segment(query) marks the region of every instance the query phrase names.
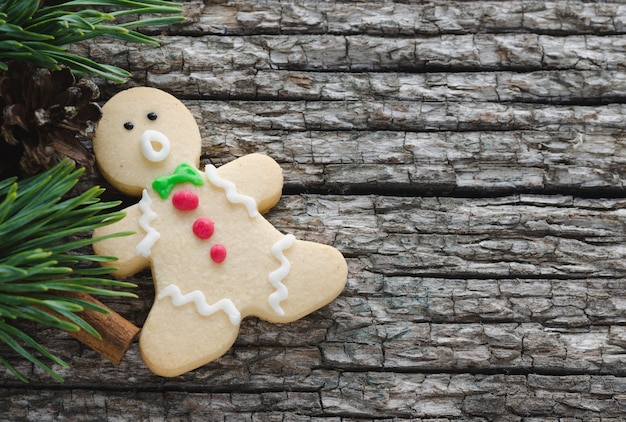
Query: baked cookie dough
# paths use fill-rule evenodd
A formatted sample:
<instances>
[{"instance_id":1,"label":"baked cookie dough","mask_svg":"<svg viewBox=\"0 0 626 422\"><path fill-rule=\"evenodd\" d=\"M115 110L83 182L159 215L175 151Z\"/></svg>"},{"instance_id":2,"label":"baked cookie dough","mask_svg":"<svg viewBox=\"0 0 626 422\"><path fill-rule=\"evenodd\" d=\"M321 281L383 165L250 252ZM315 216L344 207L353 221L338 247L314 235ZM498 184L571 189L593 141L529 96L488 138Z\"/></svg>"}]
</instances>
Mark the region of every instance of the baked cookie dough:
<instances>
[{"instance_id":1,"label":"baked cookie dough","mask_svg":"<svg viewBox=\"0 0 626 422\"><path fill-rule=\"evenodd\" d=\"M107 180L124 193L141 197L138 204L128 207L126 217L120 222L95 230L94 238L106 238L93 244L96 254L118 256L116 276L124 278L147 267L151 267L155 289L155 301L141 332L139 346L144 363L157 375L172 377L197 368L221 356L231 347L237 336L241 320L247 316L255 316L271 322L284 323L296 320L329 303L341 293L347 280L347 265L341 253L333 247L312 242L297 240L293 235L280 232L262 216L280 200L283 180L281 167L269 156L258 154L244 156L218 168L210 165L198 170L202 139L191 112L175 97L154 88L139 87L123 91L106 102L93 142L98 166ZM108 237L112 233L134 231L132 236Z\"/></svg>"}]
</instances>

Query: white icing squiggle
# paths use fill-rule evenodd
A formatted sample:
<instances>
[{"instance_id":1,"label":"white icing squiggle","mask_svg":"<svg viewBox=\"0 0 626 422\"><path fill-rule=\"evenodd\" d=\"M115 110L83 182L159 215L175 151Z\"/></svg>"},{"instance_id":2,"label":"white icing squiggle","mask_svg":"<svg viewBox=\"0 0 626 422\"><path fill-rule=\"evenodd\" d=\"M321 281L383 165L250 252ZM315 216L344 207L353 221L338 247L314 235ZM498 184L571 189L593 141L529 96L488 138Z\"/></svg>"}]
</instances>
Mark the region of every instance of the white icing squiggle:
<instances>
[{"instance_id":1,"label":"white icing squiggle","mask_svg":"<svg viewBox=\"0 0 626 422\"><path fill-rule=\"evenodd\" d=\"M282 252L293 245L295 241L295 236L288 234L274 244L271 249L272 255L281 262L281 266L276 270L270 273L268 278L273 287L277 290L268 297L268 302L273 309L278 315L283 316L286 314L280 305L280 302L284 300L288 297L288 289L281 281L288 275L291 266L289 261Z\"/></svg>"},{"instance_id":2,"label":"white icing squiggle","mask_svg":"<svg viewBox=\"0 0 626 422\"><path fill-rule=\"evenodd\" d=\"M258 211L256 201L250 196L239 194L234 183L224 179L219 176L216 167L210 164L205 167L205 172L210 182L216 186L224 189L227 199L232 203L242 203L246 208L250 217L254 217L258 215Z\"/></svg>"},{"instance_id":3,"label":"white icing squiggle","mask_svg":"<svg viewBox=\"0 0 626 422\"><path fill-rule=\"evenodd\" d=\"M147 257L150 255L150 249L156 242L160 238L160 234L157 230L150 226L150 223L157 218L157 215L151 208L152 201L146 189L143 189L142 197L138 204L142 214L139 220L139 225L146 233L144 237L136 247L135 254Z\"/></svg>"},{"instance_id":4,"label":"white icing squiggle","mask_svg":"<svg viewBox=\"0 0 626 422\"><path fill-rule=\"evenodd\" d=\"M183 295L179 287L174 284L170 284L158 294L158 299L162 299L168 296L172 298L173 305L180 306L193 302L195 305L197 312L204 316L208 316L220 310L225 312L233 325L238 325L242 319L239 311L231 300L224 298L211 305L208 304L204 295L200 290L195 290L187 294Z\"/></svg>"}]
</instances>

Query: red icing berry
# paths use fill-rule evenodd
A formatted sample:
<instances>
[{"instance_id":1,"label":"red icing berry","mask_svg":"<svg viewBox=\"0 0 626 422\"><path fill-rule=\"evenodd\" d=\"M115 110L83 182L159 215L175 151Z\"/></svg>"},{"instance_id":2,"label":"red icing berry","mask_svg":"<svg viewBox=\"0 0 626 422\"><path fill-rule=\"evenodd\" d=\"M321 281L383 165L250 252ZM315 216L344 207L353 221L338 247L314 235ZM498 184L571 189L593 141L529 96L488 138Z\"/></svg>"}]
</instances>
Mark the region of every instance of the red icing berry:
<instances>
[{"instance_id":1,"label":"red icing berry","mask_svg":"<svg viewBox=\"0 0 626 422\"><path fill-rule=\"evenodd\" d=\"M217 263L222 263L226 258L227 252L225 246L221 244L215 244L211 249L210 251L210 255L212 260Z\"/></svg>"},{"instance_id":2,"label":"red icing berry","mask_svg":"<svg viewBox=\"0 0 626 422\"><path fill-rule=\"evenodd\" d=\"M192 227L193 232L198 238L203 239L208 239L213 235L214 231L214 225L213 221L207 218L198 218L194 223Z\"/></svg>"},{"instance_id":3,"label":"red icing berry","mask_svg":"<svg viewBox=\"0 0 626 422\"><path fill-rule=\"evenodd\" d=\"M188 211L193 210L197 208L199 203L199 199L198 195L194 193L189 190L182 190L175 193L172 198L172 202L175 208L182 211Z\"/></svg>"}]
</instances>

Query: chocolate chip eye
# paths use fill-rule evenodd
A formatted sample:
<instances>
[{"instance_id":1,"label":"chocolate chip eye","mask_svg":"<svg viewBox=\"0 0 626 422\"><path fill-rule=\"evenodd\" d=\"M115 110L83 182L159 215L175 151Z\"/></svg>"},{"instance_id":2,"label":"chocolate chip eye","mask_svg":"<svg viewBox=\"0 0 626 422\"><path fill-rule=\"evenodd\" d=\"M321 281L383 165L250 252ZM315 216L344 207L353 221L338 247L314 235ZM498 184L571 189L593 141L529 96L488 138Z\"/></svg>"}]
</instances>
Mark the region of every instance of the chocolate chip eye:
<instances>
[{"instance_id":1,"label":"chocolate chip eye","mask_svg":"<svg viewBox=\"0 0 626 422\"><path fill-rule=\"evenodd\" d=\"M132 130L134 128L134 124L133 123L129 121L130 122L125 122L124 125L123 125L126 130Z\"/></svg>"},{"instance_id":2,"label":"chocolate chip eye","mask_svg":"<svg viewBox=\"0 0 626 422\"><path fill-rule=\"evenodd\" d=\"M152 121L156 120L158 116L157 115L155 112L151 112L147 114L147 118Z\"/></svg>"}]
</instances>

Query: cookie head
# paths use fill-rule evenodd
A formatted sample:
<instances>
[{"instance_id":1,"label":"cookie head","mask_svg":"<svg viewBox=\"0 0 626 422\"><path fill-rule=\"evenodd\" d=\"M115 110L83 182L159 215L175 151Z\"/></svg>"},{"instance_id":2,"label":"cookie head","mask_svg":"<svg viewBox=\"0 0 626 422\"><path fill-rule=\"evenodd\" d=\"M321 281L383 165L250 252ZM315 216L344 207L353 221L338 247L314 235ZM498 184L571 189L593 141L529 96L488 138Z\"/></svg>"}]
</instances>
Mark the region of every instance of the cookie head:
<instances>
[{"instance_id":1,"label":"cookie head","mask_svg":"<svg viewBox=\"0 0 626 422\"><path fill-rule=\"evenodd\" d=\"M201 138L196 122L191 113L180 101L168 93L154 88L139 87L122 91L111 98L103 107L103 116L98 125L93 141L93 146L99 168L107 180L124 193L136 196L159 175L170 172L179 164L185 162L197 167L201 152Z\"/></svg>"}]
</instances>

